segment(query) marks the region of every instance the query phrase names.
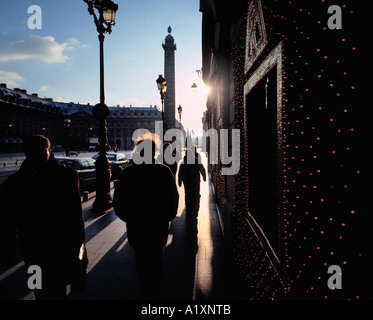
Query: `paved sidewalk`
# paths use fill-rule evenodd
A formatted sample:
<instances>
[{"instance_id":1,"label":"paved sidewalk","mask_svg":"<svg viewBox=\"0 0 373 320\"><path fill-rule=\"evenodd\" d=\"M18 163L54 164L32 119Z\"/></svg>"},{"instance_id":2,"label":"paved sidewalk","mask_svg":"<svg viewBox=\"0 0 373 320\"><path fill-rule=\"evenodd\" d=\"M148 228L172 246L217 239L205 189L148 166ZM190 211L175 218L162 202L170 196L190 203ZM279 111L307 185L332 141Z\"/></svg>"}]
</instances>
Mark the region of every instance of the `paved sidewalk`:
<instances>
[{"instance_id":1,"label":"paved sidewalk","mask_svg":"<svg viewBox=\"0 0 373 320\"><path fill-rule=\"evenodd\" d=\"M230 289L230 276L226 271L224 255L224 243L214 200L208 181L201 181L201 205L198 220L198 250L196 254L190 243L192 235L188 234L184 204L184 194L183 185L179 190L180 199L178 213L175 219L171 222L169 238L164 250L163 263L163 278L161 290L161 299L179 300L210 299L223 299L232 298L232 293ZM136 300L141 298L141 285L136 272L133 249L128 244L126 234L126 224L116 217L115 212L111 210L98 218L91 210L93 199L86 203L85 213L87 240L87 249L90 261L88 266L87 289L84 294L72 294L69 299L113 299ZM203 156L204 165L207 161Z\"/></svg>"},{"instance_id":2,"label":"paved sidewalk","mask_svg":"<svg viewBox=\"0 0 373 320\"><path fill-rule=\"evenodd\" d=\"M194 250L193 241L195 237L187 227L186 215L184 208L184 194L183 185L179 190L180 199L178 213L175 219L171 222L169 238L164 250L163 277L160 299L177 300L232 299L231 277L225 264L224 249L224 243L213 195L211 191L209 180L206 182L201 181L201 203L198 220L198 252ZM82 293L68 293L68 300L136 300L141 299L141 286L136 270L133 250L128 243L126 233L126 224L116 216L114 210L110 210L99 216L92 211L93 197L83 204L86 229L86 243L89 260L86 291ZM18 277L23 281L27 281L27 274L24 266L20 260L15 272L23 274ZM24 284L20 289L23 295L20 299L30 300L34 299L33 293L28 291ZM206 158L202 155L203 162L206 168ZM5 278L12 277L12 274L5 274ZM0 293L0 298L4 298L4 292ZM4 272L0 277L0 287L2 277L4 278Z\"/></svg>"}]
</instances>

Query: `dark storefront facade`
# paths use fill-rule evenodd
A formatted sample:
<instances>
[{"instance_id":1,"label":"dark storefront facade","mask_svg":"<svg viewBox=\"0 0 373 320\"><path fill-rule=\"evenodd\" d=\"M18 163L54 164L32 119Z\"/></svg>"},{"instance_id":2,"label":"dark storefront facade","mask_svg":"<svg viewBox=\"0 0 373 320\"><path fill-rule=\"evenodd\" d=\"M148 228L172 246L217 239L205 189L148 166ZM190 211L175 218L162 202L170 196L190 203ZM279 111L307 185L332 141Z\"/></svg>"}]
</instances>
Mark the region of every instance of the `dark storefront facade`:
<instances>
[{"instance_id":1,"label":"dark storefront facade","mask_svg":"<svg viewBox=\"0 0 373 320\"><path fill-rule=\"evenodd\" d=\"M200 10L203 15L203 79L212 89L207 103L206 120L208 129L240 129L240 148L235 150L229 145L230 152L240 154L240 172L234 176L222 175L222 163L209 166L217 203L223 216L225 236L229 244L239 295L244 298L357 299L372 296L368 289L372 281L367 275L372 242L372 216L365 205L372 189L367 183L372 171L366 147L372 137L369 122L372 112L368 107L368 100L364 75L368 73L363 64L368 55L360 43L362 27L357 8L350 4L340 4L343 16L343 29L331 29L328 24L330 6L337 4L330 1L295 2L291 1L227 1L200 0ZM331 290L328 285L333 274L331 266L337 266L342 270L343 288Z\"/></svg>"}]
</instances>

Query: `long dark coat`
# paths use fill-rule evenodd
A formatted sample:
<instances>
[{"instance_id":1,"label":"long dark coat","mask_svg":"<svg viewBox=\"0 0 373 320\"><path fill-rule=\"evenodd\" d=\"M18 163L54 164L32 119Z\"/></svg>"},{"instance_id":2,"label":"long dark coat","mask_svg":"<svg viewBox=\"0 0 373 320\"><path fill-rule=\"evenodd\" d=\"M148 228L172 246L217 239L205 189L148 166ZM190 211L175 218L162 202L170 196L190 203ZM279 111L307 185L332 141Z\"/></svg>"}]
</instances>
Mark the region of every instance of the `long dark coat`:
<instances>
[{"instance_id":1,"label":"long dark coat","mask_svg":"<svg viewBox=\"0 0 373 320\"><path fill-rule=\"evenodd\" d=\"M19 171L7 178L0 188L0 219L0 255L7 263L11 262L13 248L17 238L26 265L38 265L44 270L51 270L62 279L69 284L72 276L70 272L73 265L76 261L80 248L85 239L84 221L80 195L78 174L75 170L67 166L59 166L55 158L51 155L45 169L41 172L34 172L26 158Z\"/></svg>"},{"instance_id":2,"label":"long dark coat","mask_svg":"<svg viewBox=\"0 0 373 320\"><path fill-rule=\"evenodd\" d=\"M127 223L127 233L129 244L134 248L146 247L150 244L157 244L160 246L165 246L167 240L169 223L177 214L179 196L174 177L170 169L166 165L160 164L143 164L139 165L133 164L122 171L119 177L115 188L114 197L114 207L116 215Z\"/></svg>"},{"instance_id":3,"label":"long dark coat","mask_svg":"<svg viewBox=\"0 0 373 320\"><path fill-rule=\"evenodd\" d=\"M187 156L184 156L183 162L180 164L178 176L178 183L180 187L184 183L185 197L185 205L187 214L194 212L194 215L197 215L199 210L200 196L200 176L202 176L205 182L206 178L206 172L201 160L200 154L192 152L192 155L194 158L192 162Z\"/></svg>"}]
</instances>

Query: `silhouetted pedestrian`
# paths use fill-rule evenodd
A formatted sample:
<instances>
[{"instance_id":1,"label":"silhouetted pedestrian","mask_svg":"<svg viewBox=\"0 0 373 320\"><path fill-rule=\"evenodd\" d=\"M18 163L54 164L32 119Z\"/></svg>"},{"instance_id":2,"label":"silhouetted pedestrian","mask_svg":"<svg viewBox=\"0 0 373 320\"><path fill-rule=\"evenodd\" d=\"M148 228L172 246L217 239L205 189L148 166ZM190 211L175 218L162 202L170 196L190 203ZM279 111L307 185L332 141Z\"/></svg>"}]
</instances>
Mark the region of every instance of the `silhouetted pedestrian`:
<instances>
[{"instance_id":1,"label":"silhouetted pedestrian","mask_svg":"<svg viewBox=\"0 0 373 320\"><path fill-rule=\"evenodd\" d=\"M116 215L121 219L126 222L129 245L134 248L136 265L138 273L143 285L143 299L154 299L158 298L161 280L163 247L167 243L169 223L177 215L178 201L179 197L174 177L170 169L165 165L156 163L155 156L157 146L155 136L143 137L137 142L133 156L133 164L124 169L120 175L117 182L114 195L114 207ZM146 163L139 163L139 159L146 159Z\"/></svg>"},{"instance_id":2,"label":"silhouetted pedestrian","mask_svg":"<svg viewBox=\"0 0 373 320\"><path fill-rule=\"evenodd\" d=\"M185 197L185 202L186 212L187 216L192 216L197 217L198 215L200 200L200 175L202 175L204 181L206 181L206 174L204 166L201 162L201 158L200 154L198 154L197 150L194 146L186 150L186 154L179 168L178 181L179 187L184 183Z\"/></svg>"},{"instance_id":3,"label":"silhouetted pedestrian","mask_svg":"<svg viewBox=\"0 0 373 320\"><path fill-rule=\"evenodd\" d=\"M34 135L24 140L24 150L26 157L18 171L9 177L1 186L0 191L1 203L4 208L1 212L0 253L2 260L10 266L13 262L16 239L18 240L22 255L27 266L36 265L41 268L41 287L34 290L36 299L66 299L66 285L71 284L71 290L75 291L75 285L84 286L87 260L79 260L79 254L84 247L85 233L83 214L80 195L78 174L75 170L67 166L59 166L51 152L49 139L41 135Z\"/></svg>"}]
</instances>

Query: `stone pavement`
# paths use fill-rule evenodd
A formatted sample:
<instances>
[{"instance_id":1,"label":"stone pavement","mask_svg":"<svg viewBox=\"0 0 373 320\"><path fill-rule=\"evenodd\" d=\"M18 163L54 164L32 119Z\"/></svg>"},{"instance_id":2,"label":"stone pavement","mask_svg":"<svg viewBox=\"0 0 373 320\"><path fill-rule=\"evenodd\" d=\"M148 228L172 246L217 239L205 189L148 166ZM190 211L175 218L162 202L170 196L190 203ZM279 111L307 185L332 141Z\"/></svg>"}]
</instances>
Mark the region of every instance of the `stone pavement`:
<instances>
[{"instance_id":1,"label":"stone pavement","mask_svg":"<svg viewBox=\"0 0 373 320\"><path fill-rule=\"evenodd\" d=\"M207 300L234 299L230 271L225 259L224 241L219 222L219 218L208 178L206 182L201 181L201 204L198 218L197 253L192 243L197 239L188 227L184 207L184 194L183 185L179 190L180 199L177 217L171 222L168 241L164 249L163 264L163 275L160 299L171 300ZM82 293L68 293L68 300L141 300L141 285L135 268L133 249L129 246L126 235L126 224L116 216L114 210L109 210L100 216L91 211L94 198L94 192L88 201L83 203L86 231L86 243L89 260L86 291ZM14 267L7 271L0 270L0 299L14 299L33 300L35 295L26 288L27 276L26 269L20 257ZM206 157L201 153L206 170Z\"/></svg>"}]
</instances>

